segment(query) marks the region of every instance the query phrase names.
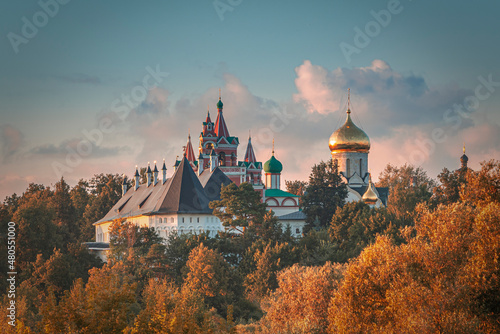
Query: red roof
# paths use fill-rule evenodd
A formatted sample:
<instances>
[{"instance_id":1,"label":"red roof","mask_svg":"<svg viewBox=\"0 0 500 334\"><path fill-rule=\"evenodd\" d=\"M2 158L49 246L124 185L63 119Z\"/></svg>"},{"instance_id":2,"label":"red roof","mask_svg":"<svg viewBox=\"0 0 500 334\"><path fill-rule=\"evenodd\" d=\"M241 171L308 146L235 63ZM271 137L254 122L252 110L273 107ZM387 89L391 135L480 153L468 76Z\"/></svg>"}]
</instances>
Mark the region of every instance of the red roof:
<instances>
[{"instance_id":1,"label":"red roof","mask_svg":"<svg viewBox=\"0 0 500 334\"><path fill-rule=\"evenodd\" d=\"M188 137L187 145L185 146L184 155L188 160L188 161L192 162L196 161L196 158L194 152L193 147L191 143L191 138L189 134Z\"/></svg>"},{"instance_id":2,"label":"red roof","mask_svg":"<svg viewBox=\"0 0 500 334\"><path fill-rule=\"evenodd\" d=\"M245 162L253 163L257 162L251 141L251 137L249 137L248 143L244 159Z\"/></svg>"},{"instance_id":3,"label":"red roof","mask_svg":"<svg viewBox=\"0 0 500 334\"><path fill-rule=\"evenodd\" d=\"M215 132L218 138L219 137L229 137L229 132L223 116L222 109L221 107L219 110L218 108L218 113L215 125Z\"/></svg>"}]
</instances>

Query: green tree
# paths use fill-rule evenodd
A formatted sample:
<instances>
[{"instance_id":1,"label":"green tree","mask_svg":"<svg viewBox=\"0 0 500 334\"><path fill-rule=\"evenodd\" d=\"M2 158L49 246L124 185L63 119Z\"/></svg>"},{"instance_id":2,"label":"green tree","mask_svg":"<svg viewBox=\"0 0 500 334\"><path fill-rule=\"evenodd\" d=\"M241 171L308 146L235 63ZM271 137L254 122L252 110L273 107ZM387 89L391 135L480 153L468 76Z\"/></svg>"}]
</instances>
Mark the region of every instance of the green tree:
<instances>
[{"instance_id":1,"label":"green tree","mask_svg":"<svg viewBox=\"0 0 500 334\"><path fill-rule=\"evenodd\" d=\"M322 162L313 166L306 191L302 198L303 211L307 216L307 223L311 228L317 219L320 227L328 226L337 208L343 206L347 195L347 189L338 172L338 164L330 160L327 162Z\"/></svg>"},{"instance_id":2,"label":"green tree","mask_svg":"<svg viewBox=\"0 0 500 334\"><path fill-rule=\"evenodd\" d=\"M438 174L438 179L440 184L433 189L432 204L436 206L440 204L448 205L460 201L460 191L462 187L466 185L466 174L470 171L461 169L454 171L450 171L445 167L439 175Z\"/></svg>"},{"instance_id":3,"label":"green tree","mask_svg":"<svg viewBox=\"0 0 500 334\"><path fill-rule=\"evenodd\" d=\"M16 244L17 254L16 261L24 268L28 262L34 262L40 253L45 260L49 258L55 248L60 248L62 241L57 233L57 228L54 224L54 210L48 207L47 199L40 198L37 196L33 196L23 202L16 211L13 217L13 221L17 224L16 228L17 236Z\"/></svg>"},{"instance_id":4,"label":"green tree","mask_svg":"<svg viewBox=\"0 0 500 334\"><path fill-rule=\"evenodd\" d=\"M255 191L252 185L246 182L245 182L237 186L233 183L226 186L222 186L221 193L221 200L210 202L210 208L214 209L213 214L221 220L224 226L236 228L241 226L244 230L248 226L260 226L266 213L266 204L261 202L261 197L259 193Z\"/></svg>"},{"instance_id":5,"label":"green tree","mask_svg":"<svg viewBox=\"0 0 500 334\"><path fill-rule=\"evenodd\" d=\"M92 195L90 203L86 207L85 211L83 215L85 222L81 229L81 240L92 241L90 240L95 240L95 231L93 223L103 218L121 197L122 192L121 187L123 180L122 176L110 174L96 174L89 182L89 186L88 190Z\"/></svg>"},{"instance_id":6,"label":"green tree","mask_svg":"<svg viewBox=\"0 0 500 334\"><path fill-rule=\"evenodd\" d=\"M49 205L54 211L54 223L59 229L59 233L67 244L68 243L75 242L80 233L77 221L76 212L71 198L69 185L65 182L64 178L61 177L60 181L55 184L55 188L53 196L50 197Z\"/></svg>"},{"instance_id":7,"label":"green tree","mask_svg":"<svg viewBox=\"0 0 500 334\"><path fill-rule=\"evenodd\" d=\"M300 196L302 196L307 186L307 182L298 180L286 180L285 183L287 192Z\"/></svg>"},{"instance_id":8,"label":"green tree","mask_svg":"<svg viewBox=\"0 0 500 334\"><path fill-rule=\"evenodd\" d=\"M331 240L337 245L336 261L341 262L345 262L350 259L358 256L364 248L374 242L378 235L387 235L399 243L403 241L399 233L400 226L393 215L391 215L385 207L379 208L372 208L362 201L348 203L342 208L338 208L332 219L329 230Z\"/></svg>"},{"instance_id":9,"label":"green tree","mask_svg":"<svg viewBox=\"0 0 500 334\"><path fill-rule=\"evenodd\" d=\"M405 225L414 223L414 214L416 206L420 203L428 203L433 193L433 189L436 185L435 181L428 177L425 171L420 167L416 167L406 164L400 167L396 167L388 164L380 175L379 180L376 185L379 187L389 187L388 209L391 213L395 214L397 219L403 221Z\"/></svg>"}]
</instances>

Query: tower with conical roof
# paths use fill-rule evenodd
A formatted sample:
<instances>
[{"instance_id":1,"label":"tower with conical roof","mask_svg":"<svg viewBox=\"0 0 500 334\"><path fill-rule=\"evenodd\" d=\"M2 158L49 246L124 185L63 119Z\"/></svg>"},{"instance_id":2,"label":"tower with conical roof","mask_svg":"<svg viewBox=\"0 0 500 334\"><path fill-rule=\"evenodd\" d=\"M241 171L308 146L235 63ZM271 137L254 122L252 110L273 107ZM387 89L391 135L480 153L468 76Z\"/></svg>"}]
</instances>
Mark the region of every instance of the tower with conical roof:
<instances>
[{"instance_id":1,"label":"tower with conical roof","mask_svg":"<svg viewBox=\"0 0 500 334\"><path fill-rule=\"evenodd\" d=\"M355 125L351 118L350 99L350 92L349 90L348 100L348 104L346 121L341 127L332 133L329 140L329 146L333 160L338 163L339 172L346 178L349 184L368 185L368 155L370 148L370 141L365 132Z\"/></svg>"},{"instance_id":2,"label":"tower with conical roof","mask_svg":"<svg viewBox=\"0 0 500 334\"><path fill-rule=\"evenodd\" d=\"M246 182L253 184L255 189L257 185L262 187L262 163L257 161L253 147L251 139L251 135L249 132L249 137L247 146L244 158L244 161L239 161L238 165L246 167Z\"/></svg>"}]
</instances>

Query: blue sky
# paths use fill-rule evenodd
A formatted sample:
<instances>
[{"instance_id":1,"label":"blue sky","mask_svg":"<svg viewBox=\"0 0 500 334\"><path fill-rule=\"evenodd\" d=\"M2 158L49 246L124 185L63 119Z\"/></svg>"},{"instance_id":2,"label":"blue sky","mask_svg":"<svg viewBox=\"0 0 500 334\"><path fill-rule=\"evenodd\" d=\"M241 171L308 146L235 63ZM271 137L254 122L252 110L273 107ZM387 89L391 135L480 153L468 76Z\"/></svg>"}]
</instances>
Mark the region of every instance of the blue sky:
<instances>
[{"instance_id":1,"label":"blue sky","mask_svg":"<svg viewBox=\"0 0 500 334\"><path fill-rule=\"evenodd\" d=\"M250 129L258 159L264 162L270 157L270 137L276 137L276 155L284 164L283 179L307 179L312 165L329 158L328 137L345 119L346 89L351 88L354 121L368 133L372 142L369 164L375 179L388 162L398 165L406 162L421 166L434 178L443 167L455 169L465 141L472 168L478 168L480 160L499 158L500 128L500 75L498 38L500 3L492 1L251 1L247 0L193 1L60 1L55 15L38 14L44 10L38 1L10 1L1 3L0 94L0 197L23 191L30 181L53 185L60 175L53 166L67 165L62 174L72 186L81 178L89 178L95 173L132 173L135 165L146 165L148 161L167 159L171 163L181 152L189 130L196 139L209 104L213 116L220 86L225 107L224 112L231 134L240 137L239 157L243 156ZM147 67L169 74L136 100L89 153L69 166L66 158L85 138L84 133L99 129L99 121L113 116L112 104L123 95L131 95L148 73ZM342 51L341 42L356 47L356 28L370 35L368 41L347 59ZM480 96L487 96L462 114L456 110L468 97L475 97L478 85L489 85L479 88ZM26 39L22 27L37 20L39 26L35 35ZM394 11L382 27L372 13L390 13ZM28 42L13 47L13 33ZM40 1L54 12L56 0ZM216 6L227 10L217 13Z\"/></svg>"}]
</instances>

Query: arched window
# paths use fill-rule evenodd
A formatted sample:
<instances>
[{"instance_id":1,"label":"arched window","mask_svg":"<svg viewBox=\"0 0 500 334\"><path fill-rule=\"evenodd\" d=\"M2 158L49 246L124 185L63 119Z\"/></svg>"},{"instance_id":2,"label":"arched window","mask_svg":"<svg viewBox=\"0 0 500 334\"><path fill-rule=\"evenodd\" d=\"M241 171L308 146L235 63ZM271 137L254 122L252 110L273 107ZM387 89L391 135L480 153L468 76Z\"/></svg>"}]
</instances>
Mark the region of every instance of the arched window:
<instances>
[{"instance_id":1,"label":"arched window","mask_svg":"<svg viewBox=\"0 0 500 334\"><path fill-rule=\"evenodd\" d=\"M159 218L159 224L162 224L162 218Z\"/></svg>"},{"instance_id":2,"label":"arched window","mask_svg":"<svg viewBox=\"0 0 500 334\"><path fill-rule=\"evenodd\" d=\"M346 176L349 177L351 176L350 169L350 159L346 159Z\"/></svg>"},{"instance_id":3,"label":"arched window","mask_svg":"<svg viewBox=\"0 0 500 334\"><path fill-rule=\"evenodd\" d=\"M360 177L363 177L362 170L362 159L359 159L359 173Z\"/></svg>"},{"instance_id":4,"label":"arched window","mask_svg":"<svg viewBox=\"0 0 500 334\"><path fill-rule=\"evenodd\" d=\"M225 166L225 154L224 152L220 152L219 155L219 165L221 166Z\"/></svg>"}]
</instances>

